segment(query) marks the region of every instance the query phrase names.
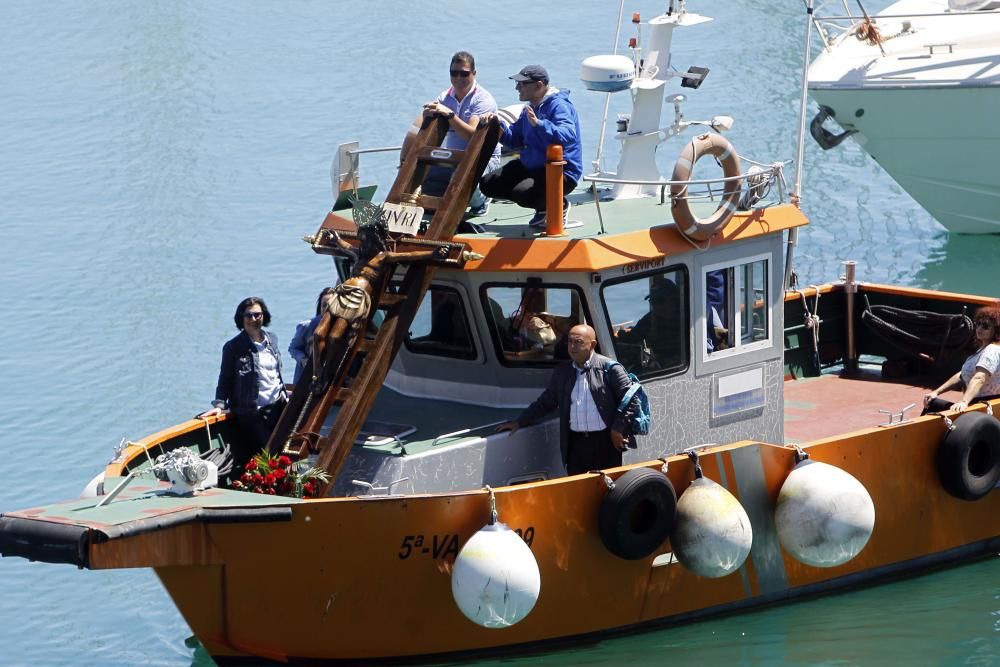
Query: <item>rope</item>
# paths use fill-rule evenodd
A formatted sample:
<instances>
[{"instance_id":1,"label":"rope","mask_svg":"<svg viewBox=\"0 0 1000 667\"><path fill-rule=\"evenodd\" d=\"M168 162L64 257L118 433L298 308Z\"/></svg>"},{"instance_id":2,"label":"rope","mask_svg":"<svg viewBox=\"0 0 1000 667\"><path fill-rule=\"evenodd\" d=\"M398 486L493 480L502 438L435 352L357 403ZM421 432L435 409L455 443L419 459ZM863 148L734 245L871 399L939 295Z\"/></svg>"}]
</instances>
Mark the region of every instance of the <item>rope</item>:
<instances>
[{"instance_id":1,"label":"rope","mask_svg":"<svg viewBox=\"0 0 1000 667\"><path fill-rule=\"evenodd\" d=\"M206 461L209 461L215 464L217 468L219 477L221 478L229 475L232 470L233 460L229 444L224 444L221 449L213 449L200 458Z\"/></svg>"},{"instance_id":2,"label":"rope","mask_svg":"<svg viewBox=\"0 0 1000 667\"><path fill-rule=\"evenodd\" d=\"M808 286L815 291L815 297L812 311L810 311L807 298L804 290L795 290L800 296L802 301L804 314L804 326L812 333L813 343L813 362L817 371L820 369L820 363L818 350L820 323L820 319L818 315L818 307L820 296L819 286L813 285Z\"/></svg>"},{"instance_id":3,"label":"rope","mask_svg":"<svg viewBox=\"0 0 1000 667\"><path fill-rule=\"evenodd\" d=\"M940 360L946 352L959 351L967 345L974 332L972 320L964 313L956 314L947 314L925 311L908 310L884 305L871 305L865 296L865 308L860 318L876 336L898 349L915 356L925 356L936 362L930 353L935 352Z\"/></svg>"}]
</instances>

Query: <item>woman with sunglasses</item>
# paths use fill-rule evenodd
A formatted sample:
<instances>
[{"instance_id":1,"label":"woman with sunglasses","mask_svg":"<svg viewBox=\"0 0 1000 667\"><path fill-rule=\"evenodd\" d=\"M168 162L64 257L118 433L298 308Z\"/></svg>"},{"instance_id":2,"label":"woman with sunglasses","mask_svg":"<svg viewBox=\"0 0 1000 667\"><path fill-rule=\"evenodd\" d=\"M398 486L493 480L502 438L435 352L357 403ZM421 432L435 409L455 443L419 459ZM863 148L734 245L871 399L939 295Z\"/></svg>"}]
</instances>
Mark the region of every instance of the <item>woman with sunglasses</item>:
<instances>
[{"instance_id":1,"label":"woman with sunglasses","mask_svg":"<svg viewBox=\"0 0 1000 667\"><path fill-rule=\"evenodd\" d=\"M924 403L924 413L940 411L951 408L959 412L964 412L972 401L983 401L1000 397L1000 343L1000 306L984 306L977 310L974 316L977 351L967 358L961 369L936 389L925 396ZM938 398L940 393L963 385L966 387L961 399L954 403Z\"/></svg>"},{"instance_id":2,"label":"woman with sunglasses","mask_svg":"<svg viewBox=\"0 0 1000 667\"><path fill-rule=\"evenodd\" d=\"M232 443L233 461L233 473L238 476L247 462L265 447L273 429L286 403L287 398L282 377L282 363L276 336L263 328L270 324L271 316L263 299L250 296L239 303L234 316L234 321L240 333L225 343L213 407L200 416L218 415L226 408L232 413L240 437Z\"/></svg>"}]
</instances>

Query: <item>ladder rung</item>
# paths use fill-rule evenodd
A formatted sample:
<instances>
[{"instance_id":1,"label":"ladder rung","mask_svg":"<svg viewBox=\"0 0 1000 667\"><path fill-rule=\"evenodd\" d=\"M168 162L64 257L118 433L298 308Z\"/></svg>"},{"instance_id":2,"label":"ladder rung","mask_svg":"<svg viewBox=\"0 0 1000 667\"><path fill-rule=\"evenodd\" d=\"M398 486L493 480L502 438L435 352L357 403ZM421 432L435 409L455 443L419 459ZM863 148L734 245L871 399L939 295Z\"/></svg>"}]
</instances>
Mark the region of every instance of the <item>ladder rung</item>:
<instances>
[{"instance_id":1,"label":"ladder rung","mask_svg":"<svg viewBox=\"0 0 1000 667\"><path fill-rule=\"evenodd\" d=\"M444 164L456 166L460 163L465 154L465 150L453 149L449 149L431 146L425 146L416 151L416 158L419 163Z\"/></svg>"},{"instance_id":2,"label":"ladder rung","mask_svg":"<svg viewBox=\"0 0 1000 667\"><path fill-rule=\"evenodd\" d=\"M435 211L443 207L445 198L422 194L417 198L417 205L424 209L426 211Z\"/></svg>"},{"instance_id":3,"label":"ladder rung","mask_svg":"<svg viewBox=\"0 0 1000 667\"><path fill-rule=\"evenodd\" d=\"M386 199L387 203L399 204L405 201L408 205L421 207L428 212L436 211L444 205L444 198L440 197L423 194L416 196L412 194L405 194L400 201Z\"/></svg>"},{"instance_id":4,"label":"ladder rung","mask_svg":"<svg viewBox=\"0 0 1000 667\"><path fill-rule=\"evenodd\" d=\"M386 307L395 305L401 302L405 299L405 296L401 294L386 294L382 294L379 298L379 307Z\"/></svg>"}]
</instances>

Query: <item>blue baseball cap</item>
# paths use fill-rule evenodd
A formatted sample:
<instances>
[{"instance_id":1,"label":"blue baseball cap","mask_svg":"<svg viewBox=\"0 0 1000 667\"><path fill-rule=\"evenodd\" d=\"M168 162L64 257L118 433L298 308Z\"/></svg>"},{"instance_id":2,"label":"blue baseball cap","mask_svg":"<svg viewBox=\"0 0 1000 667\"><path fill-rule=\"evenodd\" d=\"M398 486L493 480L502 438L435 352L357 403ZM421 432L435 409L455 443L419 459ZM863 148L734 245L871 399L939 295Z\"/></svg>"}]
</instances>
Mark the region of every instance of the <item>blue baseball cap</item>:
<instances>
[{"instance_id":1,"label":"blue baseball cap","mask_svg":"<svg viewBox=\"0 0 1000 667\"><path fill-rule=\"evenodd\" d=\"M527 65L521 69L518 73L508 78L519 82L538 82L549 83L549 76L546 69L540 65Z\"/></svg>"}]
</instances>

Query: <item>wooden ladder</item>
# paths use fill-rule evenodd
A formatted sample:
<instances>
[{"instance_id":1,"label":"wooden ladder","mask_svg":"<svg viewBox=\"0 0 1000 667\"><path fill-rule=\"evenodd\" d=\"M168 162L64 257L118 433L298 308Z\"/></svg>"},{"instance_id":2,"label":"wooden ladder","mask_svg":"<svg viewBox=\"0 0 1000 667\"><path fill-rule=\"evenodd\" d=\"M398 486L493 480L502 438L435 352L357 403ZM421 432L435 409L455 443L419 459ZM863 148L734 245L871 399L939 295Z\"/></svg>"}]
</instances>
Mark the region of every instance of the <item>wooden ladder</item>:
<instances>
[{"instance_id":1,"label":"wooden ladder","mask_svg":"<svg viewBox=\"0 0 1000 667\"><path fill-rule=\"evenodd\" d=\"M311 448L320 452L316 466L328 474L330 481L318 494L326 495L356 440L438 266L462 267L466 260L464 244L450 242L462 220L475 184L489 162L500 135L500 126L496 118L477 127L465 150L442 149L440 145L448 129L448 121L437 116L425 119L396 177L385 203L413 205L436 210L422 238L390 234L387 243L395 252L406 253L434 250L434 259L409 264L403 260L385 267L377 284L372 285L371 304L366 317L353 329L354 335L324 368L329 384L325 391L317 394L312 386L313 360L309 360L269 441L268 448L272 454L283 453L305 456ZM444 165L455 167L443 196L438 197L422 194L419 189L429 166ZM321 254L348 255L340 244L329 242L328 220L313 238L313 250ZM327 436L318 433L334 405L340 407ZM357 233L341 231L339 237L353 246L359 243ZM401 281L394 283L392 279L397 264L406 267ZM372 324L373 313L384 311L384 318L376 331ZM353 276L361 269L355 265Z\"/></svg>"}]
</instances>

